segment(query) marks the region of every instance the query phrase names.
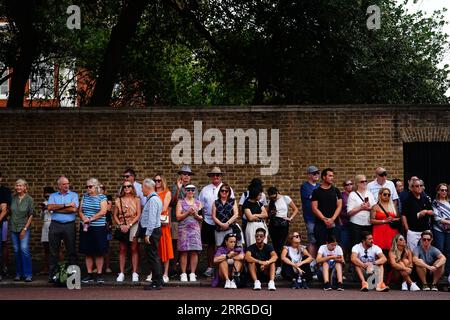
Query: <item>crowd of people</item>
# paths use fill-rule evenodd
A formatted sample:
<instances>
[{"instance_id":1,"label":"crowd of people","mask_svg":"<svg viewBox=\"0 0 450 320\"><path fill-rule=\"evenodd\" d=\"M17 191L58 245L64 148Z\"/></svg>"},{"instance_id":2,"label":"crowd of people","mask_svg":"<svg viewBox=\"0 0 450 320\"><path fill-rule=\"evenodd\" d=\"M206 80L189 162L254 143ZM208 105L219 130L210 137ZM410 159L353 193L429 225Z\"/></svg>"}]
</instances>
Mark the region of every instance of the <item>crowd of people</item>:
<instances>
[{"instance_id":1,"label":"crowd of people","mask_svg":"<svg viewBox=\"0 0 450 320\"><path fill-rule=\"evenodd\" d=\"M437 291L439 279L450 272L450 208L447 183L439 183L434 201L425 191L423 181L413 175L407 183L408 190L404 190L403 182L398 179L388 180L386 170L380 167L375 170L375 179L369 182L364 175L356 175L354 179L344 179L342 192L335 184L333 171L330 167L320 171L316 166L309 166L306 171L307 179L300 186L301 203L306 232L303 238L299 231L290 233L291 223L300 211L290 196L282 194L275 186L268 188L266 197L261 179L255 177L238 201L231 185L223 181L224 173L216 166L207 173L212 182L199 190L191 180L194 174L188 165L182 165L177 181L169 188L166 178L160 173L137 183L135 170L128 168L123 172L121 185L114 200L96 178L86 180L86 192L80 195L72 191L68 177L60 176L57 180L58 191L49 186L43 188L44 201L40 205L40 213L43 220L41 240L44 250L44 264L40 274L48 274L50 282L54 282L58 261L64 259L70 264L78 264L78 253L84 256L86 273L81 282L104 283L103 270L110 274L109 241L119 240L119 272L115 281L124 282L126 275L126 261L130 260L131 281L140 282L141 256L146 256L150 271L146 278L149 283L143 289L160 290L170 279L171 271L178 268L180 282L197 282L197 268L200 254L205 246L207 266L204 275L212 278L212 285L232 290L252 282L254 290L260 290L265 281L269 290L276 290L275 281L281 277L290 281L293 289L308 289L313 278L323 281L323 290L344 290L345 272L352 272L361 283L361 291L388 291L390 286L398 284L401 290L420 291ZM28 185L24 179L17 179L14 194L5 186L0 187L0 220L2 228L0 246L0 267L9 254L5 250L9 227L15 260L15 281L33 282L32 262L30 247L30 231L35 213L34 199L27 193ZM65 250L64 258L60 248L63 242Z\"/></svg>"}]
</instances>

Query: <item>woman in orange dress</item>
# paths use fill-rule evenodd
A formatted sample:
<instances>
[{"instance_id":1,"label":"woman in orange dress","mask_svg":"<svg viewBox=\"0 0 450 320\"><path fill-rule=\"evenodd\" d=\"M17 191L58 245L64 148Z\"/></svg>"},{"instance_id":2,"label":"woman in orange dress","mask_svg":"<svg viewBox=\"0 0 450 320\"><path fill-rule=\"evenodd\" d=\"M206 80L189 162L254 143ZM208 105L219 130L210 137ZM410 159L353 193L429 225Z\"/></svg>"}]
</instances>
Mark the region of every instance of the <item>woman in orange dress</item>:
<instances>
[{"instance_id":1,"label":"woman in orange dress","mask_svg":"<svg viewBox=\"0 0 450 320\"><path fill-rule=\"evenodd\" d=\"M395 206L391 198L391 194L389 188L381 188L379 191L378 198L379 200L377 204L373 206L371 213L371 222L373 226L373 242L383 250L383 251L387 252L391 249L392 240L400 231L392 226L393 223L400 224L400 217L396 210Z\"/></svg>"},{"instance_id":2,"label":"woman in orange dress","mask_svg":"<svg viewBox=\"0 0 450 320\"><path fill-rule=\"evenodd\" d=\"M161 223L161 236L158 248L158 253L161 260L164 264L164 270L163 279L164 283L169 282L168 271L169 273L169 260L173 259L174 255L172 243L171 229L170 218L170 212L169 208L171 201L171 193L167 186L167 182L164 176L158 174L154 176L155 185L155 189L158 195L163 203L163 210L160 216L167 216L167 224Z\"/></svg>"}]
</instances>

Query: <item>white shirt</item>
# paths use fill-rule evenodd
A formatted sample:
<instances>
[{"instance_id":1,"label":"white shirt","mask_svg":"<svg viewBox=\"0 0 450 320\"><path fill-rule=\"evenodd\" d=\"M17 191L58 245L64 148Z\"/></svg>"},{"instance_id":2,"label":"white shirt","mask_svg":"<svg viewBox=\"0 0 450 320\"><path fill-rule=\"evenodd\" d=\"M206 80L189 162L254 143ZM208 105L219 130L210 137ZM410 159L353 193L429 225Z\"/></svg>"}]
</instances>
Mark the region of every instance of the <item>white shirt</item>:
<instances>
[{"instance_id":1,"label":"white shirt","mask_svg":"<svg viewBox=\"0 0 450 320\"><path fill-rule=\"evenodd\" d=\"M290 246L286 246L285 248L287 249L288 253L287 253L290 259L293 263L298 263L302 261L303 251L306 248L300 245L298 249L298 250Z\"/></svg>"},{"instance_id":2,"label":"white shirt","mask_svg":"<svg viewBox=\"0 0 450 320\"><path fill-rule=\"evenodd\" d=\"M140 198L141 202L141 206L144 206L146 202L146 198L143 194L142 189L142 185L136 181L133 184L134 187L136 191L136 195Z\"/></svg>"},{"instance_id":3,"label":"white shirt","mask_svg":"<svg viewBox=\"0 0 450 320\"><path fill-rule=\"evenodd\" d=\"M382 253L382 249L376 245L372 245L371 247L367 249L367 254L361 242L358 244L354 245L352 249L352 253L357 253L359 259L364 263L369 262L373 262L377 260L377 255L381 254Z\"/></svg>"},{"instance_id":4,"label":"white shirt","mask_svg":"<svg viewBox=\"0 0 450 320\"><path fill-rule=\"evenodd\" d=\"M390 191L392 200L396 200L399 199L395 186L393 182L388 180L383 184L385 185L379 185L376 179L375 180L369 183L367 187L368 189L372 194L376 202L378 202L378 194L380 189L383 188L388 188Z\"/></svg>"},{"instance_id":5,"label":"white shirt","mask_svg":"<svg viewBox=\"0 0 450 320\"><path fill-rule=\"evenodd\" d=\"M332 251L329 250L326 244L322 245L321 245L318 251L318 253L322 254L323 257L334 256L334 255L339 256L343 256L343 252L342 248L338 245L336 245L335 249Z\"/></svg>"},{"instance_id":6,"label":"white shirt","mask_svg":"<svg viewBox=\"0 0 450 320\"><path fill-rule=\"evenodd\" d=\"M199 197L199 199L203 205L204 209L204 218L205 222L211 225L215 225L214 221L212 218L212 206L215 200L217 200L219 191L223 183L221 183L217 186L213 185L215 184L210 184L204 187L201 191ZM234 198L234 193L232 189L231 190L231 198Z\"/></svg>"},{"instance_id":7,"label":"white shirt","mask_svg":"<svg viewBox=\"0 0 450 320\"><path fill-rule=\"evenodd\" d=\"M348 198L347 205L347 212L349 212L355 208L358 208L364 202L363 199L368 198L370 207L373 207L376 203L376 202L372 194L367 190L363 193L358 192L362 198L362 199L358 196L355 191L351 192ZM350 222L362 226L367 226L371 225L370 220L370 211L366 210L361 210L357 214L350 216Z\"/></svg>"},{"instance_id":8,"label":"white shirt","mask_svg":"<svg viewBox=\"0 0 450 320\"><path fill-rule=\"evenodd\" d=\"M276 200L275 205L277 213L276 212L276 217L283 218L284 218L288 217L288 213L289 205L291 202L292 201L290 197L288 196L283 196Z\"/></svg>"},{"instance_id":9,"label":"white shirt","mask_svg":"<svg viewBox=\"0 0 450 320\"><path fill-rule=\"evenodd\" d=\"M249 193L248 190L242 194L240 199L238 205L243 205L245 201L248 197ZM265 206L268 205L268 202L264 193L262 191L259 201L260 203Z\"/></svg>"}]
</instances>

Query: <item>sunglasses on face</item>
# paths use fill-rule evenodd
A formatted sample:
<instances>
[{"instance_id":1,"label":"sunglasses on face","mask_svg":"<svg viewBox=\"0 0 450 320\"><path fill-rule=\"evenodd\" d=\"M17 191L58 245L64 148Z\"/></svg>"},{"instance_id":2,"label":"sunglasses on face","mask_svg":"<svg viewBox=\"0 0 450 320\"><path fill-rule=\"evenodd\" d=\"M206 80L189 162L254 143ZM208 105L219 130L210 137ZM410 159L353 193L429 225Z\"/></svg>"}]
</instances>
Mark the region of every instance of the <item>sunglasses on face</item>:
<instances>
[{"instance_id":1,"label":"sunglasses on face","mask_svg":"<svg viewBox=\"0 0 450 320\"><path fill-rule=\"evenodd\" d=\"M430 241L433 239L429 238L422 238L422 241Z\"/></svg>"},{"instance_id":2,"label":"sunglasses on face","mask_svg":"<svg viewBox=\"0 0 450 320\"><path fill-rule=\"evenodd\" d=\"M344 184L344 186L349 186L354 184L352 183L348 183Z\"/></svg>"},{"instance_id":3,"label":"sunglasses on face","mask_svg":"<svg viewBox=\"0 0 450 320\"><path fill-rule=\"evenodd\" d=\"M314 175L319 175L321 173L318 171L316 172L311 173Z\"/></svg>"},{"instance_id":4,"label":"sunglasses on face","mask_svg":"<svg viewBox=\"0 0 450 320\"><path fill-rule=\"evenodd\" d=\"M154 180L156 184L157 183L158 183L162 181L161 179L156 179Z\"/></svg>"},{"instance_id":5,"label":"sunglasses on face","mask_svg":"<svg viewBox=\"0 0 450 320\"><path fill-rule=\"evenodd\" d=\"M387 172L383 172L378 174L377 175L381 177L386 176L387 176Z\"/></svg>"},{"instance_id":6,"label":"sunglasses on face","mask_svg":"<svg viewBox=\"0 0 450 320\"><path fill-rule=\"evenodd\" d=\"M219 193L229 193L229 190L223 189L219 191L221 192Z\"/></svg>"},{"instance_id":7,"label":"sunglasses on face","mask_svg":"<svg viewBox=\"0 0 450 320\"><path fill-rule=\"evenodd\" d=\"M189 176L190 174L191 173L183 172L182 171L181 175Z\"/></svg>"},{"instance_id":8,"label":"sunglasses on face","mask_svg":"<svg viewBox=\"0 0 450 320\"><path fill-rule=\"evenodd\" d=\"M86 185L86 188L90 189L94 187L93 185Z\"/></svg>"},{"instance_id":9,"label":"sunglasses on face","mask_svg":"<svg viewBox=\"0 0 450 320\"><path fill-rule=\"evenodd\" d=\"M413 187L421 187L423 185L418 184L420 185L413 185Z\"/></svg>"},{"instance_id":10,"label":"sunglasses on face","mask_svg":"<svg viewBox=\"0 0 450 320\"><path fill-rule=\"evenodd\" d=\"M121 176L124 178L128 178L132 175L125 175Z\"/></svg>"},{"instance_id":11,"label":"sunglasses on face","mask_svg":"<svg viewBox=\"0 0 450 320\"><path fill-rule=\"evenodd\" d=\"M208 176L213 177L219 177L222 175L220 174L211 174Z\"/></svg>"},{"instance_id":12,"label":"sunglasses on face","mask_svg":"<svg viewBox=\"0 0 450 320\"><path fill-rule=\"evenodd\" d=\"M124 185L123 188L132 188L132 185Z\"/></svg>"},{"instance_id":13,"label":"sunglasses on face","mask_svg":"<svg viewBox=\"0 0 450 320\"><path fill-rule=\"evenodd\" d=\"M293 235L293 238L299 238L301 236L299 235Z\"/></svg>"},{"instance_id":14,"label":"sunglasses on face","mask_svg":"<svg viewBox=\"0 0 450 320\"><path fill-rule=\"evenodd\" d=\"M266 235L258 234L254 237L257 238L264 238L265 236Z\"/></svg>"},{"instance_id":15,"label":"sunglasses on face","mask_svg":"<svg viewBox=\"0 0 450 320\"><path fill-rule=\"evenodd\" d=\"M391 196L391 194L389 193L382 193L383 196Z\"/></svg>"},{"instance_id":16,"label":"sunglasses on face","mask_svg":"<svg viewBox=\"0 0 450 320\"><path fill-rule=\"evenodd\" d=\"M193 188L186 188L186 190L185 188L186 192L193 192L196 190Z\"/></svg>"},{"instance_id":17,"label":"sunglasses on face","mask_svg":"<svg viewBox=\"0 0 450 320\"><path fill-rule=\"evenodd\" d=\"M361 180L363 181L359 181L359 183L367 183L367 180Z\"/></svg>"},{"instance_id":18,"label":"sunglasses on face","mask_svg":"<svg viewBox=\"0 0 450 320\"><path fill-rule=\"evenodd\" d=\"M441 189L438 191L443 192L448 192L448 190L446 189Z\"/></svg>"}]
</instances>

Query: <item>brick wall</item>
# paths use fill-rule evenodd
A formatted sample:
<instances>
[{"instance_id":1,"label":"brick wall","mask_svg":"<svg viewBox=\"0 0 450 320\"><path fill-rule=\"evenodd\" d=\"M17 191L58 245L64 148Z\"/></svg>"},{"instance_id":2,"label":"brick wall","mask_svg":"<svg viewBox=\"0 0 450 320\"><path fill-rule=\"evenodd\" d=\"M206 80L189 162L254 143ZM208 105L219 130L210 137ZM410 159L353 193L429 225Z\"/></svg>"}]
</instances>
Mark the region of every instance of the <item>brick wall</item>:
<instances>
[{"instance_id":1,"label":"brick wall","mask_svg":"<svg viewBox=\"0 0 450 320\"><path fill-rule=\"evenodd\" d=\"M161 171L171 183L175 181L180 165L171 163L171 150L178 142L171 142L171 133L178 128L184 128L190 131L193 139L194 121L202 121L203 133L210 128L218 128L225 135L225 129L279 129L280 139L280 162L278 174L271 176L262 176L265 186L277 185L282 194L290 195L300 208L299 184L306 178L304 172L307 165L314 164L320 168L331 167L335 169L335 181L341 186L343 178L365 173L372 180L374 168L381 165L387 169L391 178L403 176L403 142L432 141L450 141L450 106L323 106L307 107L297 106L255 107L172 107L153 109L94 109L0 110L0 169L5 176L4 183L12 188L17 178L25 178L29 184L29 192L36 202L42 201L42 188L47 185L56 185L55 179L62 174L67 175L76 191L81 192L88 177L96 177L113 193L121 182L120 177L125 167L134 167L138 174L138 181ZM239 195L245 190L248 183L254 176L260 176L261 165L235 165L219 164L220 168L226 173L225 178ZM35 218L31 243L33 258L37 263L41 257L40 232L41 220ZM206 173L213 165L190 164L196 174L191 181L199 187L208 183ZM293 225L304 233L303 220L300 215ZM114 246L112 260L116 258L117 250ZM204 141L203 148L210 143Z\"/></svg>"}]
</instances>

